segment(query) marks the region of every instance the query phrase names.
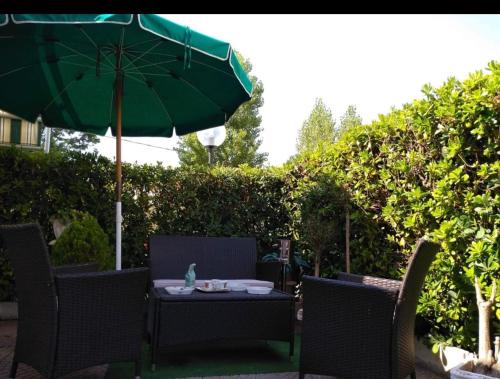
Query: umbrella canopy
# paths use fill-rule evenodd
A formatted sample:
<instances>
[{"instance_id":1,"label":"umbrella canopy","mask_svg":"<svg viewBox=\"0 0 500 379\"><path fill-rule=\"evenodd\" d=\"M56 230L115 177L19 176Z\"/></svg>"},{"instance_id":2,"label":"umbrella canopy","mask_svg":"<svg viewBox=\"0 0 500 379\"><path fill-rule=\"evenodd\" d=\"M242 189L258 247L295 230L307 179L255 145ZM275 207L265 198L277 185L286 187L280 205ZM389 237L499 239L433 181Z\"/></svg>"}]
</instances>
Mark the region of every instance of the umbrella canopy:
<instances>
[{"instance_id":1,"label":"umbrella canopy","mask_svg":"<svg viewBox=\"0 0 500 379\"><path fill-rule=\"evenodd\" d=\"M0 14L0 87L0 108L33 122L40 116L46 125L103 135L109 127L117 138L117 223L116 230L117 270L121 267L121 136L156 136L171 137L175 128L177 136L224 124L240 105L251 98L252 85L230 45L155 15L139 14Z\"/></svg>"}]
</instances>

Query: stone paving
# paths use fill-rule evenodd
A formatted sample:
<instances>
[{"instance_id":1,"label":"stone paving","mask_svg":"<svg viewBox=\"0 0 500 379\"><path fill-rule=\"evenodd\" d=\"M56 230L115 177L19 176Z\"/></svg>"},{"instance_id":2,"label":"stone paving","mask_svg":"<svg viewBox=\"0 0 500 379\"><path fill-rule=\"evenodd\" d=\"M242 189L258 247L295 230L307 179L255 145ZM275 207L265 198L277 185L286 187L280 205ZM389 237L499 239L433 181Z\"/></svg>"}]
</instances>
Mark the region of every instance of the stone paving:
<instances>
[{"instance_id":1,"label":"stone paving","mask_svg":"<svg viewBox=\"0 0 500 379\"><path fill-rule=\"evenodd\" d=\"M9 370L15 345L16 321L0 321L0 378L8 378ZM250 375L236 375L228 376L185 378L188 379L281 379L298 379L298 372L289 372L287 373L258 374ZM105 379L107 369L107 365L103 365L79 371L63 377L66 379ZM16 379L44 379L35 370L28 366L23 364L19 364ZM417 379L442 379L442 377L437 375L422 367L417 366ZM334 379L333 377L313 375L306 375L306 379Z\"/></svg>"}]
</instances>

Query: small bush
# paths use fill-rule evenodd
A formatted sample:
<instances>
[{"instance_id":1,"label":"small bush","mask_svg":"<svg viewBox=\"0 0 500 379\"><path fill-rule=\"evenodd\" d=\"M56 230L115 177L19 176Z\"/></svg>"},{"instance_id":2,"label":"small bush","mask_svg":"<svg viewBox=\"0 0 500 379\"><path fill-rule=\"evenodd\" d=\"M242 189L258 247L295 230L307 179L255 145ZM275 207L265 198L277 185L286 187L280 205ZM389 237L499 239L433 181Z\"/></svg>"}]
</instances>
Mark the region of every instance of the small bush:
<instances>
[{"instance_id":1,"label":"small bush","mask_svg":"<svg viewBox=\"0 0 500 379\"><path fill-rule=\"evenodd\" d=\"M94 262L98 263L100 270L112 269L113 265L112 249L107 236L94 217L87 213L81 212L73 213L74 218L70 225L63 232L53 247L51 257L54 266L73 264L78 264Z\"/></svg>"}]
</instances>

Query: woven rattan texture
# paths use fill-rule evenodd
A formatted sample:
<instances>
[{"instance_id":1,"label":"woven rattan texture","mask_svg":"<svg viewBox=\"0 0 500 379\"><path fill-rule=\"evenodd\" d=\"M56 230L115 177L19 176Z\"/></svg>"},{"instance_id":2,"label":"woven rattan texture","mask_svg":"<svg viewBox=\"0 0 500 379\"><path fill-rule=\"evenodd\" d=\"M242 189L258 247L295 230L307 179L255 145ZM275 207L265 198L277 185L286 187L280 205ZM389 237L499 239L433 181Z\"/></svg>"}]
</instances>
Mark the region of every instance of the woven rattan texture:
<instances>
[{"instance_id":1,"label":"woven rattan texture","mask_svg":"<svg viewBox=\"0 0 500 379\"><path fill-rule=\"evenodd\" d=\"M304 277L304 307L300 367L301 373L332 375L344 378L402 379L415 371L414 326L417 301L428 269L439 248L437 244L421 239L418 243L412 256L405 276L402 282L365 276L340 273L337 280Z\"/></svg>"}]
</instances>

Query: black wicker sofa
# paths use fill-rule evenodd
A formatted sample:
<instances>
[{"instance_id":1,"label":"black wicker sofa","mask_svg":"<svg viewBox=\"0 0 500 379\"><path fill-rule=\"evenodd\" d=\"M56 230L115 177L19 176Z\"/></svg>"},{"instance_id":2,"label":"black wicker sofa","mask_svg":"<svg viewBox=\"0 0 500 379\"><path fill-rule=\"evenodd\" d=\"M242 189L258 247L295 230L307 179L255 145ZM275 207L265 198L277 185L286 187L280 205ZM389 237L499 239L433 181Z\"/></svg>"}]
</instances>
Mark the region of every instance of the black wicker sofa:
<instances>
[{"instance_id":1,"label":"black wicker sofa","mask_svg":"<svg viewBox=\"0 0 500 379\"><path fill-rule=\"evenodd\" d=\"M253 238L174 236L157 235L150 238L150 263L151 281L148 329L151 338L153 370L156 363L159 350L170 351L182 346L188 347L201 343L222 340L277 340L290 342L290 355L293 354L293 345L294 301L293 296L274 289L267 295L252 295L246 292L205 293L196 291L189 295L169 295L162 286L154 286L154 281L165 279L183 280L189 264L196 263L196 276L200 279L219 279L223 280L240 279L271 279L259 277L258 272L256 242Z\"/></svg>"},{"instance_id":2,"label":"black wicker sofa","mask_svg":"<svg viewBox=\"0 0 500 379\"><path fill-rule=\"evenodd\" d=\"M183 236L154 235L150 239L150 264L152 280L165 279L184 279L184 275L190 263L196 263L196 277L202 279L255 279L257 275L257 254L255 238L211 237Z\"/></svg>"}]
</instances>

